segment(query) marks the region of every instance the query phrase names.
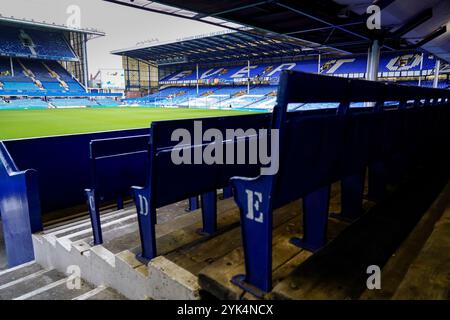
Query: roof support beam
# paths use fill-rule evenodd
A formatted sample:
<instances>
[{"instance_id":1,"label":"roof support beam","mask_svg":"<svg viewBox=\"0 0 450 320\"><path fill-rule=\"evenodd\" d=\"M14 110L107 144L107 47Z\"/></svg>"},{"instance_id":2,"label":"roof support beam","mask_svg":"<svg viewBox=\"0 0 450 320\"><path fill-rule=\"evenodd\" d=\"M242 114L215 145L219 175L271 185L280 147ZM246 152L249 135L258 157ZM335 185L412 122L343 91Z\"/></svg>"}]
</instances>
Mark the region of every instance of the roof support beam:
<instances>
[{"instance_id":1,"label":"roof support beam","mask_svg":"<svg viewBox=\"0 0 450 320\"><path fill-rule=\"evenodd\" d=\"M398 29L394 32L393 31L392 36L397 38L403 36L409 32L413 30L424 23L425 22L429 20L433 17L433 13L432 8L428 8L417 15L413 18L411 19Z\"/></svg>"},{"instance_id":2,"label":"roof support beam","mask_svg":"<svg viewBox=\"0 0 450 320\"><path fill-rule=\"evenodd\" d=\"M373 1L372 5L375 5L379 7L381 11L383 10L397 0L376 0L374 1ZM365 12L365 13L355 19L351 22L349 23L363 23L365 24L370 14L369 14Z\"/></svg>"},{"instance_id":3,"label":"roof support beam","mask_svg":"<svg viewBox=\"0 0 450 320\"><path fill-rule=\"evenodd\" d=\"M167 15L180 18L192 20L196 21L200 21L207 24L222 27L224 27L217 23L212 22L205 20L200 20L200 17L197 15L193 17L187 17L182 15L175 12L166 12L162 10L158 10L153 8L145 7L147 6L138 5L133 3L123 2L119 0L103 0L105 1L121 5L128 7L135 8L151 12L156 13ZM239 28L228 26L225 27L228 28L228 29L236 31L244 31ZM209 16L208 14L204 17Z\"/></svg>"},{"instance_id":4,"label":"roof support beam","mask_svg":"<svg viewBox=\"0 0 450 320\"><path fill-rule=\"evenodd\" d=\"M371 41L371 39L367 36L350 30L342 26L325 20L307 12L304 9L300 8L293 4L287 5L287 4L276 2L277 5L284 8L308 18L324 24L333 29L336 29L351 35L362 40ZM396 0L381 0L377 2L378 4L384 8ZM395 50L389 46L384 46L390 50ZM359 21L351 21L354 23Z\"/></svg>"},{"instance_id":5,"label":"roof support beam","mask_svg":"<svg viewBox=\"0 0 450 320\"><path fill-rule=\"evenodd\" d=\"M446 33L447 32L447 28L446 25L443 26L437 29L425 37L420 41L410 47L412 49L416 49L428 43L442 35Z\"/></svg>"},{"instance_id":6,"label":"roof support beam","mask_svg":"<svg viewBox=\"0 0 450 320\"><path fill-rule=\"evenodd\" d=\"M382 10L389 6L391 4L397 0L376 0L374 1L373 1L372 5L377 5Z\"/></svg>"},{"instance_id":7,"label":"roof support beam","mask_svg":"<svg viewBox=\"0 0 450 320\"><path fill-rule=\"evenodd\" d=\"M277 3L277 5L284 8L301 15L326 25L330 27L335 28L346 33L350 34L354 36L365 40L369 40L369 38L358 33L354 32L335 24L331 23L306 12L297 8L295 8L291 5L287 5L282 3Z\"/></svg>"},{"instance_id":8,"label":"roof support beam","mask_svg":"<svg viewBox=\"0 0 450 320\"><path fill-rule=\"evenodd\" d=\"M221 15L239 11L242 10L250 8L255 7L269 3L274 2L274 0L264 0L266 1L262 1L246 5L242 6L240 6L230 9L215 13L209 14L206 16L216 17Z\"/></svg>"},{"instance_id":9,"label":"roof support beam","mask_svg":"<svg viewBox=\"0 0 450 320\"><path fill-rule=\"evenodd\" d=\"M283 34L287 35L291 35L298 34L314 32L318 31L322 31L335 28L334 24L333 26L329 26L318 28L307 29L295 31L284 33ZM358 25L362 24L364 22L358 21L360 22L354 22L338 25L337 26L341 27L345 27L349 26Z\"/></svg>"}]
</instances>

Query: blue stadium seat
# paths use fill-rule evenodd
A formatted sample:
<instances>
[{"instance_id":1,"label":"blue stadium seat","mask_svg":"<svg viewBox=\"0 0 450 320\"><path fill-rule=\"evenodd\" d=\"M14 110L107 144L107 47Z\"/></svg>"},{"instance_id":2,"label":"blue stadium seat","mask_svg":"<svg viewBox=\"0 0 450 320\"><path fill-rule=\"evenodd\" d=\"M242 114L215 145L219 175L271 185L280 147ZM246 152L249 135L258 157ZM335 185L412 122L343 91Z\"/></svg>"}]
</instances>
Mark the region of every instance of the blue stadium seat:
<instances>
[{"instance_id":1,"label":"blue stadium seat","mask_svg":"<svg viewBox=\"0 0 450 320\"><path fill-rule=\"evenodd\" d=\"M0 110L4 110L11 109L15 110L26 109L45 109L49 108L49 107L48 103L40 99L15 99L13 100L9 100L7 101L1 100L0 105Z\"/></svg>"},{"instance_id":2,"label":"blue stadium seat","mask_svg":"<svg viewBox=\"0 0 450 320\"><path fill-rule=\"evenodd\" d=\"M225 138L226 129L239 129L246 130L252 128L267 128L271 119L270 114L251 115L220 117L167 121L156 121L151 124L149 152L150 169L146 176L146 184L142 187L133 187L134 198L137 209L142 250L142 258L151 259L157 255L155 230L156 216L156 209L201 194L203 198L202 212L203 222L203 227L202 231L206 234L211 234L215 232L217 227L216 212L216 190L228 186L230 177L241 174L252 177L258 174L260 165L256 164L238 165L203 165L175 164L171 159L171 151L178 146L171 138L174 130L182 128L193 133L195 120L201 120L204 129L213 128L220 130ZM191 150L201 150L207 145L186 145L185 150L189 154ZM224 144L235 143L225 140L216 142ZM248 135L247 139L257 139L255 135ZM174 185L173 181L178 181Z\"/></svg>"},{"instance_id":3,"label":"blue stadium seat","mask_svg":"<svg viewBox=\"0 0 450 320\"><path fill-rule=\"evenodd\" d=\"M64 95L81 96L85 95L85 89L56 61L48 61L32 59L13 59L14 76L13 77L9 58L0 57L0 95L22 95L39 93L41 95L56 96L59 94Z\"/></svg>"},{"instance_id":4,"label":"blue stadium seat","mask_svg":"<svg viewBox=\"0 0 450 320\"><path fill-rule=\"evenodd\" d=\"M418 76L421 64L423 69L424 74L428 74L434 69L435 63L435 59L424 54L423 63L421 63L422 54L417 52L393 53L388 52L382 54L380 61L380 68L379 73L384 77L395 77ZM249 77L253 79L278 81L282 70L300 71L304 72L317 73L319 67L317 59L310 59L301 61L270 64L251 64ZM330 75L345 75L349 74L357 78L362 78L365 76L367 64L367 57L363 54L358 56L347 56L323 59L320 65L320 73ZM239 66L203 68L199 68L199 78L202 84L209 83L230 84L247 81L248 73L248 67L246 63ZM196 80L196 70L191 69L187 69L172 73L160 79L161 84L176 84L180 82L186 83L195 84Z\"/></svg>"},{"instance_id":5,"label":"blue stadium seat","mask_svg":"<svg viewBox=\"0 0 450 320\"><path fill-rule=\"evenodd\" d=\"M294 72L285 72L281 78L277 104L273 114L272 129L276 129L279 135L279 170L271 175L261 175L254 179L235 177L231 178L236 202L240 210L245 262L245 275L236 275L231 282L259 297L263 297L272 288L272 231L273 211L297 199L303 198L303 238L292 238L291 243L309 251L315 251L325 246L331 183L341 181L341 217L351 221L361 216L366 166L369 168L369 197L375 189L376 196L382 196L385 190L389 167L398 156L403 155L402 168L409 162L442 152L442 146L450 134L448 123L450 114L448 107L450 96L448 91L385 84L378 82L351 80ZM288 112L290 103L338 103L338 107L333 109ZM366 108L351 108L351 102L377 102ZM385 107L387 101L397 101L396 107Z\"/></svg>"},{"instance_id":6,"label":"blue stadium seat","mask_svg":"<svg viewBox=\"0 0 450 320\"><path fill-rule=\"evenodd\" d=\"M120 106L121 104L115 100L108 98L100 98L102 99L96 98L98 99L95 99L97 103L101 106Z\"/></svg>"},{"instance_id":7,"label":"blue stadium seat","mask_svg":"<svg viewBox=\"0 0 450 320\"><path fill-rule=\"evenodd\" d=\"M57 107L66 107L85 106L98 106L97 102L95 100L91 100L84 98L71 98L67 99L51 99L50 102L53 105Z\"/></svg>"},{"instance_id":8,"label":"blue stadium seat","mask_svg":"<svg viewBox=\"0 0 450 320\"><path fill-rule=\"evenodd\" d=\"M3 56L10 56L47 59L56 60L77 60L76 56L65 39L62 32L55 32L43 31L32 29L20 29L6 26L2 26L2 32L0 35L0 54ZM24 38L29 39L29 46L24 45Z\"/></svg>"}]
</instances>

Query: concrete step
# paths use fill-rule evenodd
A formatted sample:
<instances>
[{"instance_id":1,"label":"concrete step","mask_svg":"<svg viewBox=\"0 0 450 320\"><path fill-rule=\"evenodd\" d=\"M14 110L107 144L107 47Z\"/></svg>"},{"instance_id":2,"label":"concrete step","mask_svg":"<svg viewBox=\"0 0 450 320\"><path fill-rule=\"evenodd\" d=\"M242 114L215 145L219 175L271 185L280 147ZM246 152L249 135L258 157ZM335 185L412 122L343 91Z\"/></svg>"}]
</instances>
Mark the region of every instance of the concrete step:
<instances>
[{"instance_id":1,"label":"concrete step","mask_svg":"<svg viewBox=\"0 0 450 320\"><path fill-rule=\"evenodd\" d=\"M136 253L140 251L140 241L135 209L133 208L121 215L119 211L112 212L105 216L102 224L104 244L96 246L92 245L92 234L89 220L72 223L65 228L60 226L53 230L47 230L43 233L34 234L33 239L36 261L46 268L54 268L65 273L68 266L74 265L79 266L83 278L90 283L96 285L93 289L82 295L80 299L120 299L122 295L129 299L199 299L198 293L194 287L196 279L192 278L189 273L179 268L173 263L168 265L165 260L159 262L155 260L148 264L136 258ZM156 227L156 238L161 240L157 243L160 254L170 251L194 241L199 241L204 238L196 232L201 226L201 210L186 213L187 201L183 201L158 210L158 223ZM219 201L218 211L219 228L224 228L229 224L236 208L233 199ZM175 231L176 239L168 236ZM178 282L179 274L183 275L181 283ZM170 274L165 273L170 268ZM101 286L108 287L103 290Z\"/></svg>"},{"instance_id":2,"label":"concrete step","mask_svg":"<svg viewBox=\"0 0 450 320\"><path fill-rule=\"evenodd\" d=\"M78 221L79 222L69 224L65 227L60 226L55 229L49 229L44 232L39 234L42 237L53 243L58 242L68 250L71 248L72 243L82 240L88 244L92 244L93 241L91 223L89 219ZM134 207L130 208L119 210L101 216L102 228L104 241L108 241L115 238L119 237L125 233L136 232L137 228L137 215Z\"/></svg>"},{"instance_id":3,"label":"concrete step","mask_svg":"<svg viewBox=\"0 0 450 320\"><path fill-rule=\"evenodd\" d=\"M134 206L128 206L126 209L111 211L101 215L101 220L104 244L113 242L117 239L122 243L122 237L128 235L133 235L137 242L139 238L137 233L138 227L136 210ZM90 219L86 218L75 222L53 228L46 229L42 234L54 241L57 239L69 249L71 243L82 240L89 244L93 242L92 232ZM162 224L183 214L187 214L184 209L188 206L187 200L157 210L158 216L158 224ZM139 244L136 242L135 246Z\"/></svg>"},{"instance_id":4,"label":"concrete step","mask_svg":"<svg viewBox=\"0 0 450 320\"><path fill-rule=\"evenodd\" d=\"M104 285L94 286L81 279L74 279L55 269L45 269L33 261L4 271L0 273L0 300L124 300L126 298L112 289Z\"/></svg>"},{"instance_id":5,"label":"concrete step","mask_svg":"<svg viewBox=\"0 0 450 320\"><path fill-rule=\"evenodd\" d=\"M43 270L37 271L26 276L17 279L0 286L0 299L5 300L10 300L18 298L35 290L41 288L49 286L56 283L60 283L61 281L65 281L66 276L60 272L53 269L47 270Z\"/></svg>"},{"instance_id":6,"label":"concrete step","mask_svg":"<svg viewBox=\"0 0 450 320\"><path fill-rule=\"evenodd\" d=\"M41 266L33 261L32 262L26 263L22 265L17 266L13 268L7 269L1 272L0 273L0 287L7 284L22 278L25 277L30 276L39 272L43 270L44 270Z\"/></svg>"},{"instance_id":7,"label":"concrete step","mask_svg":"<svg viewBox=\"0 0 450 320\"><path fill-rule=\"evenodd\" d=\"M73 300L126 300L126 298L115 290L111 288L103 286L98 286L97 288L86 294L75 299Z\"/></svg>"},{"instance_id":8,"label":"concrete step","mask_svg":"<svg viewBox=\"0 0 450 320\"><path fill-rule=\"evenodd\" d=\"M101 218L104 246L115 254L126 249L130 249L140 245L136 210L134 206L130 206L124 209L112 211L102 215ZM49 241L54 243L58 242L69 250L73 243L83 241L91 246L93 242L91 223L88 218L47 230L40 234ZM157 210L158 218L158 225L164 224L169 221L183 216L187 216L191 213L184 212L188 205L187 201L182 201L177 203Z\"/></svg>"},{"instance_id":9,"label":"concrete step","mask_svg":"<svg viewBox=\"0 0 450 320\"><path fill-rule=\"evenodd\" d=\"M63 226L59 226L55 228L51 228L44 231L44 234L53 236L59 238L66 237L72 235L79 235L84 234L91 232L91 223L89 217ZM112 223L116 221L132 215L135 216L135 208L129 208L127 209L117 210L107 214L102 214L101 216L102 228L106 224Z\"/></svg>"},{"instance_id":10,"label":"concrete step","mask_svg":"<svg viewBox=\"0 0 450 320\"><path fill-rule=\"evenodd\" d=\"M91 228L91 223L87 212L86 217L81 219L75 219L75 221L67 222L53 226L47 227L43 233L46 235L51 235L59 238L71 235L81 235L84 233L88 233ZM101 211L101 222L105 232L110 229L113 229L109 226L114 226L115 222L122 222L127 221L127 217L132 216L136 219L136 211L135 206L131 203L127 203L124 208L125 209L117 210L110 208ZM158 223L163 223L179 215L179 213L184 211L188 206L188 201L186 200L161 208L157 209L158 217Z\"/></svg>"},{"instance_id":11,"label":"concrete step","mask_svg":"<svg viewBox=\"0 0 450 320\"><path fill-rule=\"evenodd\" d=\"M79 281L79 286L73 287L68 285L73 283L70 279L63 274L59 275L63 277L59 280L57 280L40 287L38 287L23 294L14 298L14 300L71 300L87 293L95 289L94 287L83 280Z\"/></svg>"}]
</instances>

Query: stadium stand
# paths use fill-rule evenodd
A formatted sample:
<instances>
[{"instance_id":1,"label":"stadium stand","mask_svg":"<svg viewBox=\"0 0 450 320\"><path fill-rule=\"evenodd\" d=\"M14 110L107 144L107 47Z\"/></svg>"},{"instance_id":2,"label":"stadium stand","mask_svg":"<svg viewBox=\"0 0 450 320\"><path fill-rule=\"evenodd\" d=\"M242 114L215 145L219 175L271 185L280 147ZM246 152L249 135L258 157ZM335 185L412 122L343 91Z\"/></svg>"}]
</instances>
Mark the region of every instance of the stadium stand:
<instances>
[{"instance_id":1,"label":"stadium stand","mask_svg":"<svg viewBox=\"0 0 450 320\"><path fill-rule=\"evenodd\" d=\"M421 53L408 52L406 53L385 53L381 56L379 75L381 77L396 77L419 76L422 57ZM367 56L346 56L341 58L325 59L321 62L320 70L321 74L334 75L347 75L351 78L364 78L367 64ZM317 73L318 69L318 64L317 60L306 60L297 62L289 62L273 64L250 65L250 78L264 80L277 80L282 70L287 70ZM227 67L203 68L199 68L199 80L204 82L214 79L222 83L232 83L236 82L247 81L248 75L248 65L240 65L242 66L227 68ZM192 83L196 83L196 72L192 69L187 69L181 71L175 72L163 77L160 81L161 84ZM435 62L433 57L424 56L422 66L422 74L426 75L430 74L434 68Z\"/></svg>"},{"instance_id":2,"label":"stadium stand","mask_svg":"<svg viewBox=\"0 0 450 320\"><path fill-rule=\"evenodd\" d=\"M22 109L44 109L49 108L49 104L46 102L40 99L14 99L6 101L2 100L1 99L0 105L0 109L4 110L9 109L13 109L17 110Z\"/></svg>"},{"instance_id":3,"label":"stadium stand","mask_svg":"<svg viewBox=\"0 0 450 320\"><path fill-rule=\"evenodd\" d=\"M73 49L68 40L81 33L103 35L101 32L82 30L77 30L75 34L70 28L62 26L48 25L44 23L37 23L31 27L34 22L23 22L12 17L7 19L2 17L2 21L0 37L0 95L8 100L12 97L80 97L101 96L89 94L84 86L71 74L63 66L64 62L69 64L80 79L88 77L81 71L79 65L85 63L86 57L76 54L74 48L80 52L80 43L72 41ZM45 103L39 102L39 99L28 100L6 101L10 107L21 107L17 104L23 102L25 108L37 106L44 107Z\"/></svg>"},{"instance_id":4,"label":"stadium stand","mask_svg":"<svg viewBox=\"0 0 450 320\"><path fill-rule=\"evenodd\" d=\"M235 85L200 86L198 96L196 86L172 86L166 87L153 94L138 98L130 98L122 100L126 104L138 104L156 106L176 106L194 108L225 108L255 110L271 110L275 106L277 89L276 85L252 85L249 94L247 94L247 86ZM402 80L402 77L397 77L394 81L387 78L386 82L391 83L395 83L407 86L419 86L419 80ZM420 87L433 87L433 81L431 80L421 80ZM439 81L438 88L444 89L448 88L450 84L449 80ZM301 106L307 109L327 107L327 105L321 106L317 104L310 104ZM351 74L357 74L356 69L350 69ZM341 75L349 76L346 73Z\"/></svg>"},{"instance_id":5,"label":"stadium stand","mask_svg":"<svg viewBox=\"0 0 450 320\"><path fill-rule=\"evenodd\" d=\"M113 99L105 98L93 98L89 99L85 98L56 98L50 99L46 101L39 98L18 98L16 99L0 99L0 110L9 110L32 109L60 108L75 107L118 107L122 105L122 104Z\"/></svg>"},{"instance_id":6,"label":"stadium stand","mask_svg":"<svg viewBox=\"0 0 450 320\"><path fill-rule=\"evenodd\" d=\"M175 106L193 108L218 108L256 110L271 110L275 104L276 87L267 83L278 84L280 72L286 70L317 72L318 65L316 60L306 60L298 62L290 62L271 64L250 65L250 69L245 65L227 67L199 68L200 87L195 88L197 73L190 69L174 72L160 79L160 84L164 86L160 91L143 97L125 99L124 104L154 106ZM22 95L26 96L83 97L89 96L82 85L57 62L49 59L73 58L73 51L64 39L63 35L56 32L43 32L35 30L13 31L14 28L7 28L3 37L12 41L0 51L2 55L9 54L12 59L12 70L10 58L0 56L0 95L7 96ZM434 65L434 57L422 56L420 53L384 53L381 59L379 77L396 78L398 83L417 85L417 80L401 80L421 75L431 75ZM319 70L324 74L354 78L361 78L365 76L365 69L367 62L365 56L350 56L333 59L323 59ZM109 99L93 101L69 99L65 102L55 99L53 106L58 107L78 106L82 103L87 103L86 106L121 106L116 101ZM18 57L31 57L24 54L34 50L39 59L17 58ZM251 81L262 84L252 84L248 94L246 84L249 72ZM432 86L432 81L423 79L421 86ZM439 88L448 88L448 80L439 83ZM54 55L55 52L63 53L63 57ZM213 82L217 85L205 85ZM422 61L422 71L419 70ZM51 48L54 44L57 49Z\"/></svg>"},{"instance_id":7,"label":"stadium stand","mask_svg":"<svg viewBox=\"0 0 450 320\"><path fill-rule=\"evenodd\" d=\"M92 107L94 106L98 106L98 104L95 100L91 100L84 98L66 98L62 99L55 98L57 99L52 99L51 98L50 103L56 107L69 107L88 106Z\"/></svg>"},{"instance_id":8,"label":"stadium stand","mask_svg":"<svg viewBox=\"0 0 450 320\"><path fill-rule=\"evenodd\" d=\"M195 108L243 108L251 106L253 108L268 109L272 108L275 100L276 86L255 86L249 89L251 94L247 95L247 87L239 85L227 86L200 86L198 96L196 87L170 87L164 88L158 92L144 97L124 99L124 102L128 104L150 104L156 106L177 106Z\"/></svg>"},{"instance_id":9,"label":"stadium stand","mask_svg":"<svg viewBox=\"0 0 450 320\"><path fill-rule=\"evenodd\" d=\"M125 104L142 104L152 106L174 106L194 108L216 108L256 110L271 110L275 106L277 89L275 85L279 82L279 77L282 70L289 70L316 73L319 68L318 61L313 59L294 62L288 62L269 64L250 64L250 70L247 64L229 66L205 67L200 67L198 75L199 92L197 96L197 71L190 66L183 68L164 76L159 80L162 87L160 91L141 98L125 99ZM435 58L418 52L402 52L398 53L383 53L380 62L379 76L380 81L393 82L404 85L419 86L418 78L422 78L420 86L425 87L433 87L433 81L428 79L433 76L435 64ZM320 74L355 79L366 77L367 56L363 55L354 55L322 59L320 65ZM301 107L306 109L321 108L327 108L327 105L295 105L296 110ZM438 88L448 88L449 80L445 78L439 82ZM250 78L250 91L247 93L247 83Z\"/></svg>"},{"instance_id":10,"label":"stadium stand","mask_svg":"<svg viewBox=\"0 0 450 320\"><path fill-rule=\"evenodd\" d=\"M98 105L103 106L121 106L121 103L113 99L107 98L99 98L95 99Z\"/></svg>"},{"instance_id":11,"label":"stadium stand","mask_svg":"<svg viewBox=\"0 0 450 320\"><path fill-rule=\"evenodd\" d=\"M38 94L42 96L47 95L49 96L61 94L68 95L85 95L85 90L57 61L47 61L31 59L13 59L14 76L10 64L9 59L0 57L0 81L2 84L0 87L0 95L15 95Z\"/></svg>"},{"instance_id":12,"label":"stadium stand","mask_svg":"<svg viewBox=\"0 0 450 320\"><path fill-rule=\"evenodd\" d=\"M44 31L29 29L2 26L2 31L0 35L0 55L5 56L32 58L55 60L77 60L76 56L64 38L63 34L58 32Z\"/></svg>"}]
</instances>

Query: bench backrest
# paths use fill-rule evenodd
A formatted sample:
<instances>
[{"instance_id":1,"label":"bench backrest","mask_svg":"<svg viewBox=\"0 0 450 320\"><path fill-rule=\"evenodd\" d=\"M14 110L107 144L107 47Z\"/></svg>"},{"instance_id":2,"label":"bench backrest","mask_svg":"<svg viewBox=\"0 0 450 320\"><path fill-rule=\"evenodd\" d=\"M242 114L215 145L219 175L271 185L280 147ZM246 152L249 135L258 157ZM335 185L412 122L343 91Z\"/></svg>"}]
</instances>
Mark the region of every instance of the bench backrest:
<instances>
[{"instance_id":1,"label":"bench backrest","mask_svg":"<svg viewBox=\"0 0 450 320\"><path fill-rule=\"evenodd\" d=\"M273 128L280 130L280 170L272 179L273 207L276 208L349 175L359 173L372 161L386 159L405 147L424 145L430 136L437 138L442 131L444 118L448 119L448 106L439 106L439 102L448 101L450 92L443 90L423 89L359 80L352 80L295 72L284 72L281 77L277 105L274 110ZM327 102L339 103L339 108L332 112L308 112L302 111L288 112L288 104L293 103L318 103ZM348 108L354 102L374 102L374 107L354 110ZM433 99L433 107L406 108L408 101L415 105L423 99L426 105ZM399 107L383 110L386 101L398 101Z\"/></svg>"},{"instance_id":2,"label":"bench backrest","mask_svg":"<svg viewBox=\"0 0 450 320\"><path fill-rule=\"evenodd\" d=\"M90 187L95 190L97 197L102 201L116 200L120 196L124 196L129 195L131 186L138 185L143 185L149 168L149 135L140 135L136 136L120 137L115 138L92 140L90 144L91 185Z\"/></svg>"},{"instance_id":3,"label":"bench backrest","mask_svg":"<svg viewBox=\"0 0 450 320\"><path fill-rule=\"evenodd\" d=\"M191 153L191 159L194 163L194 151L203 151L210 142L194 141L196 135L194 126L196 122L201 121L202 125L202 133L209 129L217 129L222 135L223 139L215 142L222 144L225 159L227 152L227 145L235 147L237 143L243 144L250 139L258 139L257 134L251 134L245 139L238 139L226 140L227 130L241 129L245 132L249 129L268 129L271 125L271 114L253 114L249 115L169 121L153 122L151 128L150 159L150 178L148 182L153 203L158 207L173 203L184 199L227 186L231 177L238 175L254 177L259 175L260 164L238 164L230 165L212 164L175 164L172 160L171 155L173 150L179 148L178 141L171 141L172 133L178 129L183 129L190 133L192 139L191 143L182 146L183 152Z\"/></svg>"}]
</instances>

